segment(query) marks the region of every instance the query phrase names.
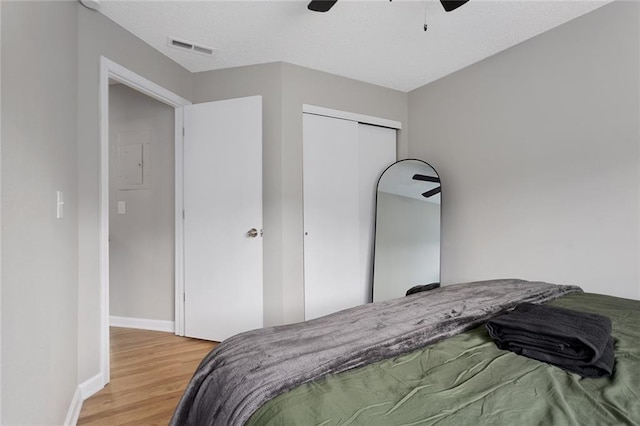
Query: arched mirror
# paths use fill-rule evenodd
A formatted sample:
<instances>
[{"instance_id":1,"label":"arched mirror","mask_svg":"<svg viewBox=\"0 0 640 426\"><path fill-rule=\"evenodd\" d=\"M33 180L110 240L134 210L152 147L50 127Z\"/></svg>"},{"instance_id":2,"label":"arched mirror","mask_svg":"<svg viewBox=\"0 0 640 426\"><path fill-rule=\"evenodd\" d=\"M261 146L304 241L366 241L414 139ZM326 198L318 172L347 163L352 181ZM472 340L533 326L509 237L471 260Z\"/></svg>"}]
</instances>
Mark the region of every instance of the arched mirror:
<instances>
[{"instance_id":1,"label":"arched mirror","mask_svg":"<svg viewBox=\"0 0 640 426\"><path fill-rule=\"evenodd\" d=\"M410 159L399 161L388 167L380 177L377 188L373 292L373 302L404 296L412 287L433 285L425 289L439 286L440 276L440 246L441 184L439 176L433 167L421 160Z\"/></svg>"}]
</instances>

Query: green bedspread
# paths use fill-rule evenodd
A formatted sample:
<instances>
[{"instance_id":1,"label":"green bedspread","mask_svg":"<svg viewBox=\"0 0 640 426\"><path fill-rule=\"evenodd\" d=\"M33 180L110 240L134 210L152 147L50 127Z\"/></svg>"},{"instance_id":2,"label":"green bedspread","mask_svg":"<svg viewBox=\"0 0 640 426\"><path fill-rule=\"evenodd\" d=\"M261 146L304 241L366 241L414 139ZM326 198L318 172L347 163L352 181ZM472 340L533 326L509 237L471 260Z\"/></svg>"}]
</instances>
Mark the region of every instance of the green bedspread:
<instances>
[{"instance_id":1,"label":"green bedspread","mask_svg":"<svg viewBox=\"0 0 640 426\"><path fill-rule=\"evenodd\" d=\"M616 358L614 374L607 378L586 379L553 366L498 349L483 326L411 353L325 378L298 387L269 401L250 418L249 425L433 425L612 425L623 424L640 425L640 301L586 293L566 295L548 304L607 315L612 321Z\"/></svg>"}]
</instances>

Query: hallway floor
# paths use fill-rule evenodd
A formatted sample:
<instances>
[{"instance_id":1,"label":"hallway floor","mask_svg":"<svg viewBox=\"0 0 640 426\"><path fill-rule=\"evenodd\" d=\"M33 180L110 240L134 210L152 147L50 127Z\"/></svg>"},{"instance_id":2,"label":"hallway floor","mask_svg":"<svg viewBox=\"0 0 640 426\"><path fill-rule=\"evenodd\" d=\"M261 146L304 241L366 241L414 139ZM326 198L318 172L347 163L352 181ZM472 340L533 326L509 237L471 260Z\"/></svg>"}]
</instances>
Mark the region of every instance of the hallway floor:
<instances>
[{"instance_id":1,"label":"hallway floor","mask_svg":"<svg viewBox=\"0 0 640 426\"><path fill-rule=\"evenodd\" d=\"M111 327L111 381L107 386L84 402L77 425L167 425L180 398L189 380L201 360L217 343L182 337L170 333L115 327Z\"/></svg>"}]
</instances>

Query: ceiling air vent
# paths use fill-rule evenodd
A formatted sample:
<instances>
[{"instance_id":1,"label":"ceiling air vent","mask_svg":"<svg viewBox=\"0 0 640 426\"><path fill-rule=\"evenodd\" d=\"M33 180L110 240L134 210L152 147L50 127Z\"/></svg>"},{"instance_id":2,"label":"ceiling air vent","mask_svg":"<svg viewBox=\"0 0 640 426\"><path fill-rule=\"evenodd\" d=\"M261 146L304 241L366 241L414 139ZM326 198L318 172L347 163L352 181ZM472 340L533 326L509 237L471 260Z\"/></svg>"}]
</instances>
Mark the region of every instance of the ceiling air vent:
<instances>
[{"instance_id":1,"label":"ceiling air vent","mask_svg":"<svg viewBox=\"0 0 640 426\"><path fill-rule=\"evenodd\" d=\"M170 37L168 39L168 45L175 48L205 55L209 56L213 54L214 50L213 48L207 46L195 44L195 43Z\"/></svg>"}]
</instances>

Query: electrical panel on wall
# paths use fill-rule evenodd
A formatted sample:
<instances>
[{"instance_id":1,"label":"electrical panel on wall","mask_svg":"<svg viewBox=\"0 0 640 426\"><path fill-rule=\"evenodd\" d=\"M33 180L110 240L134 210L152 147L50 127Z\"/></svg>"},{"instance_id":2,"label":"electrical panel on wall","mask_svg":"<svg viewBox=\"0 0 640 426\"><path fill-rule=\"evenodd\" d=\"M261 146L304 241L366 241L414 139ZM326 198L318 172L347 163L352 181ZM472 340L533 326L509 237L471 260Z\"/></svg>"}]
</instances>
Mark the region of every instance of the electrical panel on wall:
<instances>
[{"instance_id":1,"label":"electrical panel on wall","mask_svg":"<svg viewBox=\"0 0 640 426\"><path fill-rule=\"evenodd\" d=\"M127 132L118 132L117 136L118 142L118 188L121 190L150 189L150 136L149 131L129 131Z\"/></svg>"}]
</instances>

